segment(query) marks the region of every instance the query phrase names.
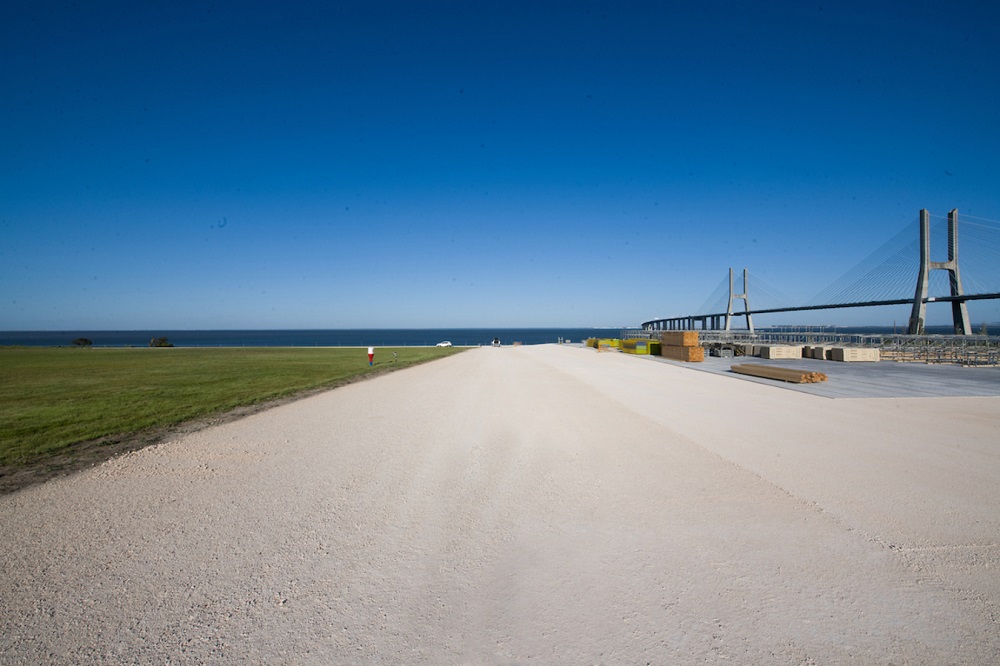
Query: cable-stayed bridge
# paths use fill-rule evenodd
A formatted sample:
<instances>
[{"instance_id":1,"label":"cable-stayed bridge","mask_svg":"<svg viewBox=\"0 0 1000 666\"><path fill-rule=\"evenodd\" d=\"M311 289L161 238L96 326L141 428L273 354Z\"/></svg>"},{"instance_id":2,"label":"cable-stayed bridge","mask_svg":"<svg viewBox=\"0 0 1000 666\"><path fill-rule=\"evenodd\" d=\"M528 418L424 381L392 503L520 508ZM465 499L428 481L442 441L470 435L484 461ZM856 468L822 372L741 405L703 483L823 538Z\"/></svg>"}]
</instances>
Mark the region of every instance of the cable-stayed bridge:
<instances>
[{"instance_id":1,"label":"cable-stayed bridge","mask_svg":"<svg viewBox=\"0 0 1000 666\"><path fill-rule=\"evenodd\" d=\"M916 219L827 287L802 304L745 269L741 280L730 270L696 314L650 320L641 324L645 330L730 330L734 318L745 318L747 328L753 331L753 315L759 315L849 308L911 305L911 314L907 329L910 334L923 334L927 303L949 303L956 334L972 334L966 303L970 301L1000 299L1000 222L964 215L960 221L955 209L946 216L936 216L923 209ZM932 248L936 257L947 252L947 259L932 260Z\"/></svg>"}]
</instances>

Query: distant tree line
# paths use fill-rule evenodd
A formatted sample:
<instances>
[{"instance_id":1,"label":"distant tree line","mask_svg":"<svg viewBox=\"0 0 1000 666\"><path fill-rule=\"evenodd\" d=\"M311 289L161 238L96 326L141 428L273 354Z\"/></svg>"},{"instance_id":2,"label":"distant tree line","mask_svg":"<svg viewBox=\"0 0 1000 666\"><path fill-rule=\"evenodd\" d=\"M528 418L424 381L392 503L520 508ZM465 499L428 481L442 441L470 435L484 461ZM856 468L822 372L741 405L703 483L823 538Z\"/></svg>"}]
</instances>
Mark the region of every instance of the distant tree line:
<instances>
[{"instance_id":1,"label":"distant tree line","mask_svg":"<svg viewBox=\"0 0 1000 666\"><path fill-rule=\"evenodd\" d=\"M170 343L166 337L160 337L151 339L148 347L174 347L173 343Z\"/></svg>"}]
</instances>

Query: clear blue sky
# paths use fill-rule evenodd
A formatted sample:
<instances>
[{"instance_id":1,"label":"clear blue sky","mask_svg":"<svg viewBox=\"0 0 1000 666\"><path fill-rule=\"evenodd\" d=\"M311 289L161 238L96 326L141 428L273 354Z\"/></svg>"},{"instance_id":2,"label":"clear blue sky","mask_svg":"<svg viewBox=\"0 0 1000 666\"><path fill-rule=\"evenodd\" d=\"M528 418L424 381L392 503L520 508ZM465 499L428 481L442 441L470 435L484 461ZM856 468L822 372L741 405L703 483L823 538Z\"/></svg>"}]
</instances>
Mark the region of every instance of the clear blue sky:
<instances>
[{"instance_id":1,"label":"clear blue sky","mask_svg":"<svg viewBox=\"0 0 1000 666\"><path fill-rule=\"evenodd\" d=\"M381 2L56 2L8 0L0 6L0 329L299 328L624 325L696 311L730 268L746 267L804 303L916 218L919 208L1000 219L1000 8L991 2ZM973 320L1000 320L997 305L976 305ZM825 314L820 321L868 317L882 324L888 314ZM946 322L950 313L930 308L931 319Z\"/></svg>"}]
</instances>

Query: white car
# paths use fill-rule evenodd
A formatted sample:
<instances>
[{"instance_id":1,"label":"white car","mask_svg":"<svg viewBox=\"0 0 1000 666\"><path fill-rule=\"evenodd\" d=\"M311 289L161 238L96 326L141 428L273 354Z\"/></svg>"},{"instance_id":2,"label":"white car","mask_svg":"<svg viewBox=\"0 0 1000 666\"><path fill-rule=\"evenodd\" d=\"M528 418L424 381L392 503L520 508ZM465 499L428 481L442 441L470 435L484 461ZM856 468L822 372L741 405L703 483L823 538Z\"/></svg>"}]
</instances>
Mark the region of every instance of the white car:
<instances>
[{"instance_id":1,"label":"white car","mask_svg":"<svg viewBox=\"0 0 1000 666\"><path fill-rule=\"evenodd\" d=\"M436 347L452 347L452 343L449 341L444 341L437 343Z\"/></svg>"}]
</instances>

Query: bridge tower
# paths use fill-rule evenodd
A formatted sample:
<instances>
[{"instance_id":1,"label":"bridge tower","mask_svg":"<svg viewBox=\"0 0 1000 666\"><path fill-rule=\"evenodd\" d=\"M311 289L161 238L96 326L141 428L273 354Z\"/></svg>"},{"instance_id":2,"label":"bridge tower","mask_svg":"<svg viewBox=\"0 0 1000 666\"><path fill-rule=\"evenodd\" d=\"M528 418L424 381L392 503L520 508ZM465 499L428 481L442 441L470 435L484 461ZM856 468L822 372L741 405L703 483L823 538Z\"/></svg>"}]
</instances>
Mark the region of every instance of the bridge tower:
<instances>
[{"instance_id":1,"label":"bridge tower","mask_svg":"<svg viewBox=\"0 0 1000 666\"><path fill-rule=\"evenodd\" d=\"M909 322L908 333L912 335L925 333L926 304L928 293L929 272L936 269L947 270L950 278L950 293L953 298L964 296L960 275L958 260L958 217L957 208L948 213L948 260L943 262L930 262L930 235L929 212L923 208L920 212L920 265L911 315ZM955 334L966 335L971 333L967 305L964 300L952 300L951 304Z\"/></svg>"},{"instance_id":2,"label":"bridge tower","mask_svg":"<svg viewBox=\"0 0 1000 666\"><path fill-rule=\"evenodd\" d=\"M750 333L754 333L754 329L747 296L748 290L748 270L744 267L743 276L743 293L734 293L734 284L733 269L729 268L729 296L725 321L725 331L731 331L731 320L734 314L733 309L733 303L734 299L742 299L744 303L744 315L747 321L747 326Z\"/></svg>"}]
</instances>

